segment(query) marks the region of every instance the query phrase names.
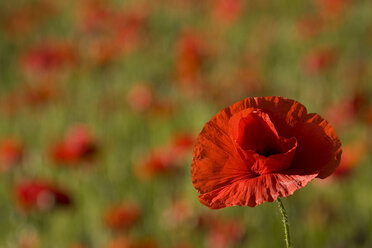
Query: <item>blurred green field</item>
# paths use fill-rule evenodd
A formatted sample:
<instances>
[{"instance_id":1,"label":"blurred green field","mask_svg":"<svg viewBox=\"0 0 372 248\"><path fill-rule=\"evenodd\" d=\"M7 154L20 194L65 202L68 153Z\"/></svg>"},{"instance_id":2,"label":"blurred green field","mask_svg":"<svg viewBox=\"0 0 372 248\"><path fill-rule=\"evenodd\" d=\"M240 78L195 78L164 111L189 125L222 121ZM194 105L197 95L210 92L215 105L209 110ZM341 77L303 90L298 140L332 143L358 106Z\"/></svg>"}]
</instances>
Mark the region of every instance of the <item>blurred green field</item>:
<instances>
[{"instance_id":1,"label":"blurred green field","mask_svg":"<svg viewBox=\"0 0 372 248\"><path fill-rule=\"evenodd\" d=\"M324 247L335 248L372 247L372 166L371 146L372 125L372 2L364 0L251 1L224 0L97 1L93 0L73 1L0 1L0 144L5 140L17 140L22 146L20 158L9 162L9 150L0 145L0 247L13 248L92 248L161 247L170 248L207 247L284 247L281 219L276 203L266 203L255 208L233 207L220 210L210 210L199 202L190 177L192 145L182 143L177 151L172 150L179 134L194 139L205 123L222 108L247 97L276 95L294 99L304 104L310 112L317 112L333 124L342 141L344 149L342 167L336 175L324 180L317 179L290 197L283 200L288 212L294 247ZM16 194L16 184L27 180L46 181L63 189L72 201L68 206L49 200L45 209L38 198L31 208L25 207ZM88 131L94 149L81 157L62 159L53 153L55 146L66 138L77 125ZM107 208L120 203L138 206L138 218L126 228L116 228L107 223ZM151 164L145 158L168 147L172 148L158 164Z\"/></svg>"}]
</instances>

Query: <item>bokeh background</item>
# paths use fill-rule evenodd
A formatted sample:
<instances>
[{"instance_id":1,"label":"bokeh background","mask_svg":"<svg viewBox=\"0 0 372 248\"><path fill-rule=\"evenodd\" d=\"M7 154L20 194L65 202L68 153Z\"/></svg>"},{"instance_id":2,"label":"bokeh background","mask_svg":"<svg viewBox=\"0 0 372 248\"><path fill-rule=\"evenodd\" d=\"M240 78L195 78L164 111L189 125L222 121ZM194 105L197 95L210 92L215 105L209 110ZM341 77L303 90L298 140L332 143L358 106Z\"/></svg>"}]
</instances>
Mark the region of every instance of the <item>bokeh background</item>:
<instances>
[{"instance_id":1,"label":"bokeh background","mask_svg":"<svg viewBox=\"0 0 372 248\"><path fill-rule=\"evenodd\" d=\"M156 0L110 1L82 0L78 1L18 0L0 2L0 247L13 248L152 248L156 247L175 248L284 247L281 219L276 203L266 203L255 208L235 207L214 211L200 204L191 182L190 170L193 142L205 123L222 108L247 97L277 95L298 100L312 112L317 112L332 123L341 138L344 151L341 164L335 174L326 180L316 180L283 201L288 211L294 247L328 247L333 248L372 247L372 158L371 154L372 108L372 0L318 0L286 1L262 0Z\"/></svg>"}]
</instances>

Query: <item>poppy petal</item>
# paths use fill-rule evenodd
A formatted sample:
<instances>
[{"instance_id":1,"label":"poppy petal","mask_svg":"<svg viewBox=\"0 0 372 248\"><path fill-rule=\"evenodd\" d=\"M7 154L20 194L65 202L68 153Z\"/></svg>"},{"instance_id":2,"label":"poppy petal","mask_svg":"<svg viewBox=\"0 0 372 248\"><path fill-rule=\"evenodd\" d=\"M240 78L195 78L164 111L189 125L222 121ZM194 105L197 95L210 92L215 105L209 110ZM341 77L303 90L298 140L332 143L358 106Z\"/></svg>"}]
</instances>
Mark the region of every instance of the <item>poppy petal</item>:
<instances>
[{"instance_id":1,"label":"poppy petal","mask_svg":"<svg viewBox=\"0 0 372 248\"><path fill-rule=\"evenodd\" d=\"M204 193L233 182L244 178L248 178L250 174L250 171L240 158L230 137L226 134L213 122L208 122L199 135L197 143L194 149L193 165L191 170L193 183L195 187L200 193Z\"/></svg>"},{"instance_id":2,"label":"poppy petal","mask_svg":"<svg viewBox=\"0 0 372 248\"><path fill-rule=\"evenodd\" d=\"M325 178L332 174L339 164L341 157L342 150L341 147L341 143L332 126L325 120L317 114L309 114L304 122L296 127L294 133L298 141L299 145L296 152L295 158L293 163L295 168L300 168L305 171L311 169L313 172L318 171L318 178Z\"/></svg>"},{"instance_id":3,"label":"poppy petal","mask_svg":"<svg viewBox=\"0 0 372 248\"><path fill-rule=\"evenodd\" d=\"M313 179L317 176L317 174L303 175L280 174L276 173L274 174L268 174L247 180L240 180L233 183L204 194L199 195L200 202L213 209L218 209L231 206L247 206L254 207L267 201L271 202L275 201L278 197L287 197L293 194L297 190L305 186Z\"/></svg>"}]
</instances>

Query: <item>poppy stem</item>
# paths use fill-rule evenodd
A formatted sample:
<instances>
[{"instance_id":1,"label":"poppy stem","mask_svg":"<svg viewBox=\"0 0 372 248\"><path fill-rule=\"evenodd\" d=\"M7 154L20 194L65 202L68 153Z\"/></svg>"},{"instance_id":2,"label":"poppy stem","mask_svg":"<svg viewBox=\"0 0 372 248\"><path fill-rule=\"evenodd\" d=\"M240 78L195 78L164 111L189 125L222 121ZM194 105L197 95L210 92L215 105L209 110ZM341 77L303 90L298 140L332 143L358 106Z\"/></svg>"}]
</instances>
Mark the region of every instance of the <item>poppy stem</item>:
<instances>
[{"instance_id":1,"label":"poppy stem","mask_svg":"<svg viewBox=\"0 0 372 248\"><path fill-rule=\"evenodd\" d=\"M277 200L278 206L282 216L282 220L284 228L285 240L286 244L286 248L291 248L291 242L290 238L289 229L288 217L286 211L282 202L280 198L278 196Z\"/></svg>"}]
</instances>

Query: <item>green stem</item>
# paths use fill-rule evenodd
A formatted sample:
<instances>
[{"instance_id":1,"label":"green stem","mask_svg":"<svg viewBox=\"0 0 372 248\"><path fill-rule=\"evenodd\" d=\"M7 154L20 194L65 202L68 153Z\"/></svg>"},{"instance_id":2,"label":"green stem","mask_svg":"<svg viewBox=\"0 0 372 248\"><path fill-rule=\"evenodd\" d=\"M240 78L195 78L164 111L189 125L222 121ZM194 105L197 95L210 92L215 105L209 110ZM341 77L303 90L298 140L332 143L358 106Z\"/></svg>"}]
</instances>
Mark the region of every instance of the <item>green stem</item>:
<instances>
[{"instance_id":1,"label":"green stem","mask_svg":"<svg viewBox=\"0 0 372 248\"><path fill-rule=\"evenodd\" d=\"M282 202L278 196L277 200L278 206L280 210L282 217L282 221L283 223L285 236L286 248L291 248L291 242L290 238L289 229L288 217L286 213L286 211Z\"/></svg>"}]
</instances>

